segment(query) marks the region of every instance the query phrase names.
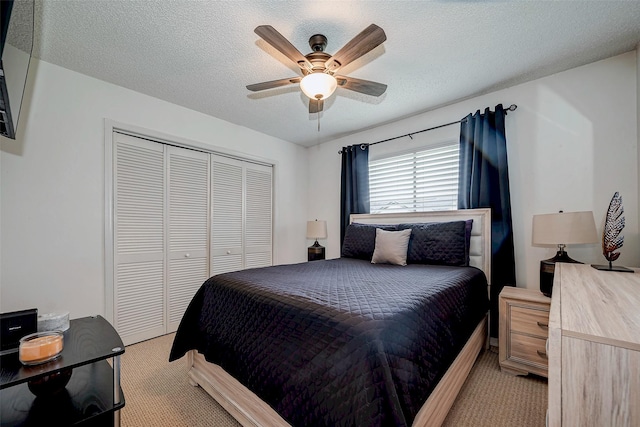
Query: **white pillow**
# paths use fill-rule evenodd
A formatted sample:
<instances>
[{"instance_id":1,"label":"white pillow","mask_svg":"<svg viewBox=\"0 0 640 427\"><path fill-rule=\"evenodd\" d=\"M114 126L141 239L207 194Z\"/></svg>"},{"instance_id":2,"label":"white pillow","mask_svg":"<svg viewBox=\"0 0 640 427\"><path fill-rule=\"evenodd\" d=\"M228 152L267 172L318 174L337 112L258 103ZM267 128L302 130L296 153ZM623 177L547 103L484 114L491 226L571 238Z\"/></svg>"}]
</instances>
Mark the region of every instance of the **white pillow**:
<instances>
[{"instance_id":1,"label":"white pillow","mask_svg":"<svg viewBox=\"0 0 640 427\"><path fill-rule=\"evenodd\" d=\"M374 263L386 263L406 266L407 253L408 245L411 234L411 229L407 229L400 231L388 231L377 228L376 233L375 248L371 262Z\"/></svg>"}]
</instances>

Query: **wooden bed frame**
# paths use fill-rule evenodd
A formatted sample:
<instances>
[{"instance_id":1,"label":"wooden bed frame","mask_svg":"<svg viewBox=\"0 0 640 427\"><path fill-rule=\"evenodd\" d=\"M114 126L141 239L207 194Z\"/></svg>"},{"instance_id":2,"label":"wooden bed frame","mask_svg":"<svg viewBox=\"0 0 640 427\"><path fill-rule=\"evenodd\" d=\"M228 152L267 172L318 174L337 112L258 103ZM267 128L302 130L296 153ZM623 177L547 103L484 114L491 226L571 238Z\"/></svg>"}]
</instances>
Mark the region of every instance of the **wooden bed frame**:
<instances>
[{"instance_id":1,"label":"wooden bed frame","mask_svg":"<svg viewBox=\"0 0 640 427\"><path fill-rule=\"evenodd\" d=\"M188 373L190 385L200 386L209 394L244 427L287 427L291 426L278 413L251 391L217 365L207 362L201 354L192 349L187 354ZM468 375L481 349L487 346L488 321L486 316L479 323L463 348L418 413L412 426L421 427L440 426L445 419ZM414 223L425 222L440 222L473 219L473 224L470 249L470 264L483 270L488 280L491 276L491 224L490 209L466 210L393 214L360 214L351 216L351 222L378 224Z\"/></svg>"}]
</instances>

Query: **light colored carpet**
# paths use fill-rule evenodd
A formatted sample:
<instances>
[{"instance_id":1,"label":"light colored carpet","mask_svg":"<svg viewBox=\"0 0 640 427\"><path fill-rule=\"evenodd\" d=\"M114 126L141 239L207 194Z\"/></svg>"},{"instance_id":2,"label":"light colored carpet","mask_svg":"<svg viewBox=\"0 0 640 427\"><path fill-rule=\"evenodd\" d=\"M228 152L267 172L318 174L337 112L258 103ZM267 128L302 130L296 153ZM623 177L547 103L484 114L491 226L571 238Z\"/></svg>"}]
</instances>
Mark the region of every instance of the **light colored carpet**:
<instances>
[{"instance_id":1,"label":"light colored carpet","mask_svg":"<svg viewBox=\"0 0 640 427\"><path fill-rule=\"evenodd\" d=\"M160 426L183 427L236 427L240 425L202 389L188 384L185 358L169 363L168 357L174 334L171 334L126 347L121 364L121 378L126 404L122 411L121 419L123 427ZM485 350L480 356L443 426L450 427L493 427L502 426L543 427L547 405L547 380L535 377L516 377L500 372L497 352Z\"/></svg>"},{"instance_id":2,"label":"light colored carpet","mask_svg":"<svg viewBox=\"0 0 640 427\"><path fill-rule=\"evenodd\" d=\"M121 425L133 427L202 427L206 426L225 427L237 427L238 423L201 388L189 385L187 378L187 367L185 358L169 363L168 358L174 334L164 336L126 347L125 352L121 358L121 383L126 402L121 415Z\"/></svg>"},{"instance_id":3,"label":"light colored carpet","mask_svg":"<svg viewBox=\"0 0 640 427\"><path fill-rule=\"evenodd\" d=\"M488 351L484 351L478 358L444 423L442 427L460 427L464 426L483 427L509 426L526 427L544 427L547 407L547 379L535 376L520 377L500 372L497 349L493 347Z\"/></svg>"}]
</instances>

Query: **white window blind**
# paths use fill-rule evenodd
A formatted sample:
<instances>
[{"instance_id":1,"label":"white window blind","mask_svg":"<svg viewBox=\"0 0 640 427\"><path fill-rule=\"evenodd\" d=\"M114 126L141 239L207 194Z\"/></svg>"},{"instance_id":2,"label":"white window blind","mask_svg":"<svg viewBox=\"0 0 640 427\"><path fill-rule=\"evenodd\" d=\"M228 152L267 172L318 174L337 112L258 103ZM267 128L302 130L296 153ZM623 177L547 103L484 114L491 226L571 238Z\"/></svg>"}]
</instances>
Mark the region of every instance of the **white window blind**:
<instances>
[{"instance_id":1,"label":"white window blind","mask_svg":"<svg viewBox=\"0 0 640 427\"><path fill-rule=\"evenodd\" d=\"M369 162L370 202L370 213L431 211L438 210L457 210L459 145L457 141L452 141L423 150L406 154L385 158Z\"/></svg>"}]
</instances>

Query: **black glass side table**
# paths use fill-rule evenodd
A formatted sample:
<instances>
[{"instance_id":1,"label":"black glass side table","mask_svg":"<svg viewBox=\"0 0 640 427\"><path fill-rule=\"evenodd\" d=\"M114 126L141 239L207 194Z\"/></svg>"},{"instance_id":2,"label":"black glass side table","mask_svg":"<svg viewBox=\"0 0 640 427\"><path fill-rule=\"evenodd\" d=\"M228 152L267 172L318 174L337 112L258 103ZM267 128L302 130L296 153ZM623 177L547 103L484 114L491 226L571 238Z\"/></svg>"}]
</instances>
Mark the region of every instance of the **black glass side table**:
<instances>
[{"instance_id":1,"label":"black glass side table","mask_svg":"<svg viewBox=\"0 0 640 427\"><path fill-rule=\"evenodd\" d=\"M110 323L100 316L70 320L70 329L64 332L64 347L60 356L52 361L40 365L30 366L23 366L18 359L18 352L0 356L0 422L2 426L41 426L45 425L68 426L120 426L120 410L124 407L125 402L120 383L120 357L125 350L122 340ZM41 393L34 395L29 388L29 384L42 384L43 379L71 373L69 381L63 389L50 393ZM112 359L112 364L108 363L107 359Z\"/></svg>"}]
</instances>

